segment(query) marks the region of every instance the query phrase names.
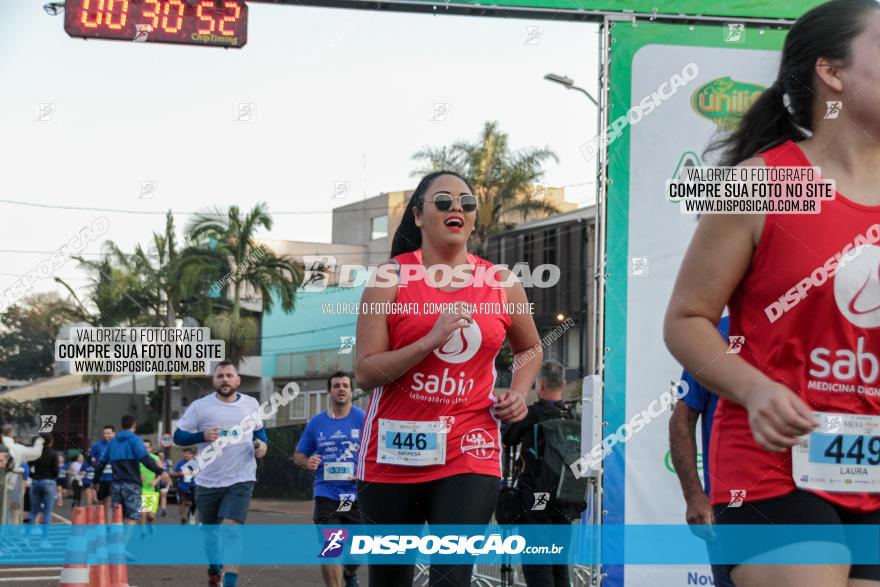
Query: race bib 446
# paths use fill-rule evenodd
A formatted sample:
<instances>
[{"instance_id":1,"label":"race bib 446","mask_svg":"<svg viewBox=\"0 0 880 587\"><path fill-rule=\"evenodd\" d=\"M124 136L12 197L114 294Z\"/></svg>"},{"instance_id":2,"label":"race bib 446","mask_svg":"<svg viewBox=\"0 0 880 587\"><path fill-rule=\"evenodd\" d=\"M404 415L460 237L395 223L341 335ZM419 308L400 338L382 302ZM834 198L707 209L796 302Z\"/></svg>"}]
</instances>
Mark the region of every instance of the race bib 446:
<instances>
[{"instance_id":1,"label":"race bib 446","mask_svg":"<svg viewBox=\"0 0 880 587\"><path fill-rule=\"evenodd\" d=\"M382 463L410 466L424 466L445 464L446 450L446 438L442 422L438 420L432 421L406 421L379 419L379 437L377 462Z\"/></svg>"}]
</instances>

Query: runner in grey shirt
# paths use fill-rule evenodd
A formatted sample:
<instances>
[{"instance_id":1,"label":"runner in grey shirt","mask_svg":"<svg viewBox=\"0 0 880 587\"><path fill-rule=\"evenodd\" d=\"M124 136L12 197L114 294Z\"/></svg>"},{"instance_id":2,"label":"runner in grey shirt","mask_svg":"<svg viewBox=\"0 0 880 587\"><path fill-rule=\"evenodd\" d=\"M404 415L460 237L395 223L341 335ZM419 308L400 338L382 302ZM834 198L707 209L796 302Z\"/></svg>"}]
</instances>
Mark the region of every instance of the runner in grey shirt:
<instances>
[{"instance_id":1,"label":"runner in grey shirt","mask_svg":"<svg viewBox=\"0 0 880 587\"><path fill-rule=\"evenodd\" d=\"M190 477L196 473L194 498L201 522L208 525L245 523L256 478L256 458L262 458L267 452L267 439L262 420L259 415L260 405L254 398L237 392L241 381L234 364L224 361L215 366L213 381L215 392L192 403L180 419L173 438L176 444L186 446L198 444L199 457L192 460ZM223 574L223 587L236 586L238 577L238 565L228 565ZM209 586L220 586L222 565L213 564L209 566ZM209 552L217 552L217 535L213 532Z\"/></svg>"}]
</instances>

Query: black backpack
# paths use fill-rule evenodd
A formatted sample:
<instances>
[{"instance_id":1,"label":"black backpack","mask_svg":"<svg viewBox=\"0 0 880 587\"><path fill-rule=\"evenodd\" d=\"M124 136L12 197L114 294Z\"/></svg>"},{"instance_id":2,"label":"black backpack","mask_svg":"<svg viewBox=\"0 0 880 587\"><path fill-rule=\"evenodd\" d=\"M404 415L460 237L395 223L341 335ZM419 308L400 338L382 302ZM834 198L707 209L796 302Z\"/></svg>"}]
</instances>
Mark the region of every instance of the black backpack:
<instances>
[{"instance_id":1,"label":"black backpack","mask_svg":"<svg viewBox=\"0 0 880 587\"><path fill-rule=\"evenodd\" d=\"M538 463L538 473L535 479L535 492L548 492L550 500L558 506L578 512L585 510L585 500L589 482L589 477L576 477L571 468L572 464L581 458L581 420L567 412L563 412L563 417L549 419L538 422L532 429L532 444L527 449Z\"/></svg>"}]
</instances>

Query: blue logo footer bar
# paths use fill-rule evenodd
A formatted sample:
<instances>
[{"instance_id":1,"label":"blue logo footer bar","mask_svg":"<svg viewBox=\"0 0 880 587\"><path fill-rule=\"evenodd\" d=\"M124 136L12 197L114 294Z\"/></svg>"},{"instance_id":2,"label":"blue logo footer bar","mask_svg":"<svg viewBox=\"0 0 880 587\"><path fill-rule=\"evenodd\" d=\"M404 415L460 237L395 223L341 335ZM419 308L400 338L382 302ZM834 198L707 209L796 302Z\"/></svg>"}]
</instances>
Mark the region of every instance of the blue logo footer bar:
<instances>
[{"instance_id":1,"label":"blue logo footer bar","mask_svg":"<svg viewBox=\"0 0 880 587\"><path fill-rule=\"evenodd\" d=\"M67 564L204 565L211 563L255 565L282 564L288 565L345 564L576 564L580 565L679 564L880 564L880 525L753 525L709 526L666 525L620 525L590 526L578 525L359 525L337 526L290 525L205 525L106 526L52 525L49 531L48 544L24 534L27 526L0 526L0 565ZM598 548L603 542L616 548Z\"/></svg>"}]
</instances>

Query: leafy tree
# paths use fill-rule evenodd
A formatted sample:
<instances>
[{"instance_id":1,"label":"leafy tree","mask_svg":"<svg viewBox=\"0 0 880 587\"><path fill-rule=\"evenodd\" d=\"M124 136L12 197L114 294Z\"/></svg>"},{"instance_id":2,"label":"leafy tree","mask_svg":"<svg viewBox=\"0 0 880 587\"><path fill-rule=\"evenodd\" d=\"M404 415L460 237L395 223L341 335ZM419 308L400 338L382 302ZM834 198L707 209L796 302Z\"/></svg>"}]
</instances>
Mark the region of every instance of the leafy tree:
<instances>
[{"instance_id":1,"label":"leafy tree","mask_svg":"<svg viewBox=\"0 0 880 587\"><path fill-rule=\"evenodd\" d=\"M23 427L33 425L38 418L39 410L36 402L28 401L24 402L4 398L0 398L0 422L12 424L14 426Z\"/></svg>"},{"instance_id":2,"label":"leafy tree","mask_svg":"<svg viewBox=\"0 0 880 587\"><path fill-rule=\"evenodd\" d=\"M72 287L56 276L55 281L67 289L76 303L78 318L96 327L108 327L135 324L144 313L147 294L144 290L140 276L119 257L119 250L114 243L108 241L104 243L101 257L97 260L88 260L80 256L74 257L89 274L85 303L76 295ZM84 375L83 381L92 383L94 395L89 418L89 430L93 436L98 433L99 411L99 398L102 384L109 382L112 376L107 375Z\"/></svg>"},{"instance_id":3,"label":"leafy tree","mask_svg":"<svg viewBox=\"0 0 880 587\"><path fill-rule=\"evenodd\" d=\"M206 319L206 325L212 329L212 335L224 340L226 345L226 358L236 364L240 362L250 341L255 340L258 329L256 318L243 316L241 303L247 290L260 295L263 313L272 310L274 293L279 299L283 310L288 313L294 310L296 292L302 282L304 272L301 263L289 258L277 256L268 248L256 242L255 237L260 229L271 230L273 222L266 203L259 203L245 214L238 206L201 212L192 219L187 227L187 235L193 246L187 248L181 255L181 278L185 290L190 291L199 284L212 280L212 289L222 300L231 297L231 308L227 311L213 314Z\"/></svg>"},{"instance_id":4,"label":"leafy tree","mask_svg":"<svg viewBox=\"0 0 880 587\"><path fill-rule=\"evenodd\" d=\"M169 209L163 233L154 232L151 245L148 250L140 245L136 246L134 254L129 257L119 253L120 261L125 263L142 278L146 307L138 318L144 324L152 326L174 327L179 316L187 315L197 308L207 308L206 312L210 316L210 304L207 294L207 285L195 279L184 280L183 252L187 249L179 250L173 214ZM172 375L166 374L164 378L164 388L170 392L161 396L163 402L161 412L165 431L170 430L171 419L172 385Z\"/></svg>"},{"instance_id":5,"label":"leafy tree","mask_svg":"<svg viewBox=\"0 0 880 587\"><path fill-rule=\"evenodd\" d=\"M54 358L54 344L61 326L77 317L77 308L60 297L56 292L33 294L24 298L17 304L11 306L0 315L0 375L12 379L29 379L52 376L53 372Z\"/></svg>"}]
</instances>

